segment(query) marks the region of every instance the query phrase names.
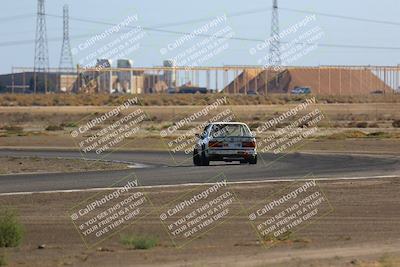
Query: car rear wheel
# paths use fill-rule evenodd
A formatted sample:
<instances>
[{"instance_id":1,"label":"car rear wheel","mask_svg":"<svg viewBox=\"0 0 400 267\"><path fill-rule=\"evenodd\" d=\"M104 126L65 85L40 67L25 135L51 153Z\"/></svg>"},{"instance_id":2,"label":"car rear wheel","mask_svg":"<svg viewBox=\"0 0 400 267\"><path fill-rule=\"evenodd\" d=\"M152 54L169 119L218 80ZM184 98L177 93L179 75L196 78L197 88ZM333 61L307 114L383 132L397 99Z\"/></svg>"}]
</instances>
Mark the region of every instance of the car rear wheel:
<instances>
[{"instance_id":1,"label":"car rear wheel","mask_svg":"<svg viewBox=\"0 0 400 267\"><path fill-rule=\"evenodd\" d=\"M204 166L209 166L210 162L209 157L208 158L203 150L201 158L201 165Z\"/></svg>"},{"instance_id":2,"label":"car rear wheel","mask_svg":"<svg viewBox=\"0 0 400 267\"><path fill-rule=\"evenodd\" d=\"M194 149L193 154L193 164L196 166L201 166L201 159L197 149Z\"/></svg>"},{"instance_id":3,"label":"car rear wheel","mask_svg":"<svg viewBox=\"0 0 400 267\"><path fill-rule=\"evenodd\" d=\"M249 164L252 165L256 165L257 163L257 155L253 156L249 159Z\"/></svg>"}]
</instances>

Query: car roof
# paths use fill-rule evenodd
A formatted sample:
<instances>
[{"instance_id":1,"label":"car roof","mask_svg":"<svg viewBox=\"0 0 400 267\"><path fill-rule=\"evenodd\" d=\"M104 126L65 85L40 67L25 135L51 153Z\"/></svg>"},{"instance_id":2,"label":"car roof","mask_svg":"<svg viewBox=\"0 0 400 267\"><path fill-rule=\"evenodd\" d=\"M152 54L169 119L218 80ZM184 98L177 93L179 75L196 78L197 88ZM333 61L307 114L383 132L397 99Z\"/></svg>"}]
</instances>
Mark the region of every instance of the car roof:
<instances>
[{"instance_id":1,"label":"car roof","mask_svg":"<svg viewBox=\"0 0 400 267\"><path fill-rule=\"evenodd\" d=\"M209 123L209 125L219 125L224 124L233 125L237 124L235 125L246 125L245 123L239 122L211 122L213 123Z\"/></svg>"}]
</instances>

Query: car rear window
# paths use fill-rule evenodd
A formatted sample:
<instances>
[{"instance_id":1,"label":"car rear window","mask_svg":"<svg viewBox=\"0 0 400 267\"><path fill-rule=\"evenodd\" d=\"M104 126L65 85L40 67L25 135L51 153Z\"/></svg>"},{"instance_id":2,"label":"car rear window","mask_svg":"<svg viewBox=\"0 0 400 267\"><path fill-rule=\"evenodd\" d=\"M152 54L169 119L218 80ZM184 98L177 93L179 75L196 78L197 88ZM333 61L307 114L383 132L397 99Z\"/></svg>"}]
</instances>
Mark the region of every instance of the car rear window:
<instances>
[{"instance_id":1,"label":"car rear window","mask_svg":"<svg viewBox=\"0 0 400 267\"><path fill-rule=\"evenodd\" d=\"M210 133L212 137L233 137L231 136L240 137L245 137L251 136L250 132L246 126L239 124L217 124L212 126L211 133Z\"/></svg>"}]
</instances>

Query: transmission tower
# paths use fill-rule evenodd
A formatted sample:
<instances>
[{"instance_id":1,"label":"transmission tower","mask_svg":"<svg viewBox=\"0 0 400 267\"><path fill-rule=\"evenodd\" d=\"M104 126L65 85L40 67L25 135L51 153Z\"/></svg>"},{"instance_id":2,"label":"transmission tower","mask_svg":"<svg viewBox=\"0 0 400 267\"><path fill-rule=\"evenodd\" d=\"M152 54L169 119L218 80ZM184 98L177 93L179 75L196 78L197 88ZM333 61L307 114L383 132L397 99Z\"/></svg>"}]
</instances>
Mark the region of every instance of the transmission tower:
<instances>
[{"instance_id":1,"label":"transmission tower","mask_svg":"<svg viewBox=\"0 0 400 267\"><path fill-rule=\"evenodd\" d=\"M63 10L63 40L61 52L60 64L59 66L60 70L69 70L73 69L73 60L70 43L69 32L69 12L68 5L64 5Z\"/></svg>"},{"instance_id":2,"label":"transmission tower","mask_svg":"<svg viewBox=\"0 0 400 267\"><path fill-rule=\"evenodd\" d=\"M37 13L36 35L35 42L35 47L34 70L34 90L36 94L37 87L41 84L39 81L41 76L44 80L44 88L47 93L47 77L46 73L49 71L49 67L48 44L46 26L45 4L45 0L38 0Z\"/></svg>"},{"instance_id":3,"label":"transmission tower","mask_svg":"<svg viewBox=\"0 0 400 267\"><path fill-rule=\"evenodd\" d=\"M280 38L279 33L280 35L279 24L279 17L278 4L278 0L272 0L273 2L272 15L271 34L271 38L269 56L270 54L269 61L269 65L272 67L281 65L281 61L280 42Z\"/></svg>"}]
</instances>

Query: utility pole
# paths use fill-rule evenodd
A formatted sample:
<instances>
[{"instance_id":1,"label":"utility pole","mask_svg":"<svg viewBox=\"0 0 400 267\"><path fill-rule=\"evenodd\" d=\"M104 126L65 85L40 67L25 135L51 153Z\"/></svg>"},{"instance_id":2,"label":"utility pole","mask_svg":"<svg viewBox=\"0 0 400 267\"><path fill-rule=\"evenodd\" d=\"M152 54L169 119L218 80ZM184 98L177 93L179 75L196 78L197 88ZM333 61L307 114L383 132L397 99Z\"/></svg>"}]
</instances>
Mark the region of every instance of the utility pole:
<instances>
[{"instance_id":1,"label":"utility pole","mask_svg":"<svg viewBox=\"0 0 400 267\"><path fill-rule=\"evenodd\" d=\"M270 67L277 67L281 66L282 62L281 62L280 41L280 36L279 19L278 0L272 0L273 2L272 14L271 31L270 48L269 55L270 53L269 63Z\"/></svg>"},{"instance_id":2,"label":"utility pole","mask_svg":"<svg viewBox=\"0 0 400 267\"><path fill-rule=\"evenodd\" d=\"M62 45L60 62L59 66L60 70L70 71L74 68L73 65L73 60L70 43L69 32L69 10L68 5L64 5L63 10L63 41Z\"/></svg>"},{"instance_id":3,"label":"utility pole","mask_svg":"<svg viewBox=\"0 0 400 267\"><path fill-rule=\"evenodd\" d=\"M37 11L37 19L36 30L35 47L34 70L34 92L37 93L38 80L38 76L42 76L44 82L45 92L47 92L47 73L49 69L48 43L47 37L45 7L45 0L38 0Z\"/></svg>"}]
</instances>

